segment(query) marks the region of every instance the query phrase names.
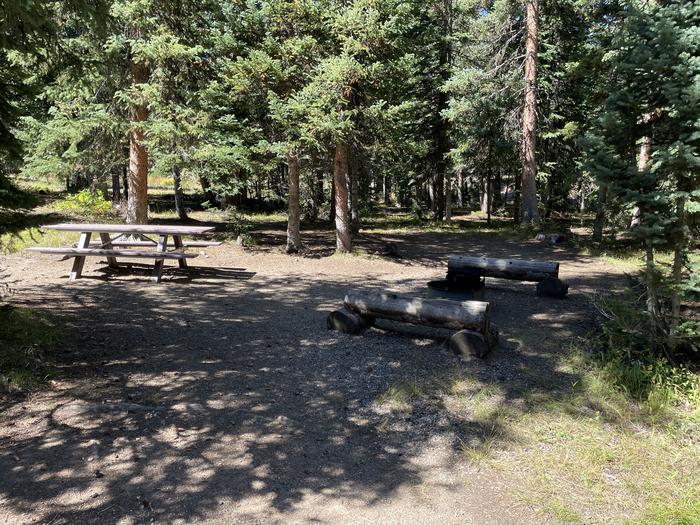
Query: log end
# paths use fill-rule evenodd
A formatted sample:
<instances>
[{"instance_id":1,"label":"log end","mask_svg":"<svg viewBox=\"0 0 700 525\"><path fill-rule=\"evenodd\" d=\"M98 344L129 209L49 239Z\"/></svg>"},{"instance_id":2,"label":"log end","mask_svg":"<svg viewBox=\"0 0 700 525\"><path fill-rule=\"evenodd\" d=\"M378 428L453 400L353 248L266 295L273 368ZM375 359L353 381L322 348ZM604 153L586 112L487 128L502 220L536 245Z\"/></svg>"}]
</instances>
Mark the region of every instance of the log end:
<instances>
[{"instance_id":1,"label":"log end","mask_svg":"<svg viewBox=\"0 0 700 525\"><path fill-rule=\"evenodd\" d=\"M490 336L487 337L477 332L466 330L462 330L455 333L449 340L449 346L453 353L464 359L470 359L474 357L483 358L490 352L491 346L489 340Z\"/></svg>"},{"instance_id":2,"label":"log end","mask_svg":"<svg viewBox=\"0 0 700 525\"><path fill-rule=\"evenodd\" d=\"M564 299L568 292L569 285L557 278L552 277L548 277L537 284L536 293L538 297L548 297L560 299Z\"/></svg>"},{"instance_id":3,"label":"log end","mask_svg":"<svg viewBox=\"0 0 700 525\"><path fill-rule=\"evenodd\" d=\"M357 334L365 330L373 324L373 318L367 319L353 312L346 310L337 310L330 313L327 318L326 322L328 330L337 330L343 333L353 334Z\"/></svg>"}]
</instances>

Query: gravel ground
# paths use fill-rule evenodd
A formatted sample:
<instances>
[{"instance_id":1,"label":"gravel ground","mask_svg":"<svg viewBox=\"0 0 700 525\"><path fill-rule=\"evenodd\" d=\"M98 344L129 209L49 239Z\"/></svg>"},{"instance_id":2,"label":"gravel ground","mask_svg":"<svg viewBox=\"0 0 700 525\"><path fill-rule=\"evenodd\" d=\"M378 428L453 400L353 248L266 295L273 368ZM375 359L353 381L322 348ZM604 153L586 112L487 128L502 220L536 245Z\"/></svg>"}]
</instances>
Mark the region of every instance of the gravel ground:
<instances>
[{"instance_id":1,"label":"gravel ground","mask_svg":"<svg viewBox=\"0 0 700 525\"><path fill-rule=\"evenodd\" d=\"M266 244L249 252L230 244L206 250L194 263L200 269L187 277L170 267L161 285L151 285L145 271L108 274L104 263L88 260L83 279L70 284L66 278L71 265L49 256L20 254L0 258L0 266L9 272L13 303L52 311L67 320L71 337L57 355L61 373L48 388L21 399L5 399L0 418L0 523L369 523L514 524L543 523L542 515L518 502L505 479L466 460L459 449L479 429L455 425L440 412L440 399L429 399L410 413L390 413L375 401L390 385L468 368L481 382L498 385L514 404L526 390L554 390L576 379L558 370L557 355L570 339L591 329L591 312L584 294L619 284L619 270L567 249L480 235L409 233L381 238L398 244L402 259L361 256L322 257L313 249L306 258L280 254L280 231L261 232ZM348 287L425 293L425 281L443 276L448 252L554 259L562 263L561 277L571 282L571 294L565 301L535 298L534 285L494 280L487 292L502 343L486 360L462 363L446 349L446 332L383 322L359 337L326 331L325 314L339 306ZM333 243L327 232L305 232L326 249Z\"/></svg>"}]
</instances>

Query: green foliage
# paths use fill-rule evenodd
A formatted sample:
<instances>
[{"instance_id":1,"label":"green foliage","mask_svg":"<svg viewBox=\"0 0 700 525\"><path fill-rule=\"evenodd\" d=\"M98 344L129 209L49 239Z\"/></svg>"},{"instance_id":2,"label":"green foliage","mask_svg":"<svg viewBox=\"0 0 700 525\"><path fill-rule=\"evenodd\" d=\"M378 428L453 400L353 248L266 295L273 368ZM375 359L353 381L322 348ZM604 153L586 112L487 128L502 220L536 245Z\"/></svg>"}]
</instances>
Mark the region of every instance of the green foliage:
<instances>
[{"instance_id":1,"label":"green foliage","mask_svg":"<svg viewBox=\"0 0 700 525\"><path fill-rule=\"evenodd\" d=\"M650 347L663 348L667 341L657 341L655 345L650 343L649 338L656 335L649 330L649 315L644 306L644 287L639 284L623 296L612 296L601 294L594 298L594 303L600 315L602 335L595 352L596 357L611 382L636 399L645 400L661 405L678 402L687 403L700 408L700 372L682 364L672 364L668 355L664 354L656 355L650 352ZM700 330L693 329L682 333L676 333L676 346L682 345L689 350L700 351Z\"/></svg>"},{"instance_id":2,"label":"green foliage","mask_svg":"<svg viewBox=\"0 0 700 525\"><path fill-rule=\"evenodd\" d=\"M69 195L56 203L56 209L85 217L93 217L107 216L113 213L112 204L110 201L105 199L103 195L99 192L88 189L84 189L76 194Z\"/></svg>"},{"instance_id":3,"label":"green foliage","mask_svg":"<svg viewBox=\"0 0 700 525\"><path fill-rule=\"evenodd\" d=\"M225 238L233 240L239 240L244 244L251 244L253 240L250 234L255 225L251 220L242 213L230 206L226 211L224 216L224 220L226 224L224 236Z\"/></svg>"}]
</instances>

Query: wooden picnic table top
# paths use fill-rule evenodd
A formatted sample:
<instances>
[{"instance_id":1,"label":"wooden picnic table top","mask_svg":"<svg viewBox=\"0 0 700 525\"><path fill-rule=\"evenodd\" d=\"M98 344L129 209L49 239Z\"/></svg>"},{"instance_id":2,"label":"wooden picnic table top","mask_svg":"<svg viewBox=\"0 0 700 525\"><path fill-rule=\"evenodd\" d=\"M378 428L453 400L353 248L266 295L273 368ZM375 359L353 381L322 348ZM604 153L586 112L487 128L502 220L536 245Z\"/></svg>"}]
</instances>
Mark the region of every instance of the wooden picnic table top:
<instances>
[{"instance_id":1,"label":"wooden picnic table top","mask_svg":"<svg viewBox=\"0 0 700 525\"><path fill-rule=\"evenodd\" d=\"M163 235L194 235L206 233L213 231L215 227L207 226L187 226L147 224L101 224L79 223L62 223L60 224L52 224L41 226L45 229L82 232L109 233L121 233L119 234L129 233Z\"/></svg>"}]
</instances>

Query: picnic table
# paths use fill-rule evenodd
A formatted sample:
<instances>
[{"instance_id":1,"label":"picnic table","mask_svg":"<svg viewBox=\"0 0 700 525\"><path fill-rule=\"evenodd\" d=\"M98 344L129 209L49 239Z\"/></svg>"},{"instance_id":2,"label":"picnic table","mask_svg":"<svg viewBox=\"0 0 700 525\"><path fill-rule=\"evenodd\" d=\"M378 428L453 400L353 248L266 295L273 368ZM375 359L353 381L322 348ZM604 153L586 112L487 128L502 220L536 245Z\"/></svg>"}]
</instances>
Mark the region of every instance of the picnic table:
<instances>
[{"instance_id":1,"label":"picnic table","mask_svg":"<svg viewBox=\"0 0 700 525\"><path fill-rule=\"evenodd\" d=\"M160 282L165 259L177 260L180 268L188 268L187 259L194 258L199 254L184 252L187 247L202 247L220 245L222 242L210 241L183 241L183 236L199 235L213 231L213 227L142 224L99 224L64 223L41 226L43 229L80 232L80 239L77 244L71 247L32 247L27 250L43 253L63 255L68 258L75 257L69 279L74 280L81 276L86 257L95 256L106 257L109 266L114 268L119 266L117 258L153 258L155 262L152 279L155 283ZM92 234L99 234L100 241L91 242ZM168 250L168 240L172 238L172 250ZM127 249L136 247L140 249Z\"/></svg>"}]
</instances>

